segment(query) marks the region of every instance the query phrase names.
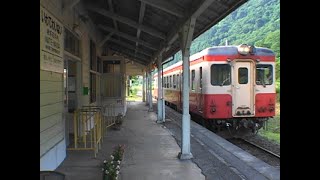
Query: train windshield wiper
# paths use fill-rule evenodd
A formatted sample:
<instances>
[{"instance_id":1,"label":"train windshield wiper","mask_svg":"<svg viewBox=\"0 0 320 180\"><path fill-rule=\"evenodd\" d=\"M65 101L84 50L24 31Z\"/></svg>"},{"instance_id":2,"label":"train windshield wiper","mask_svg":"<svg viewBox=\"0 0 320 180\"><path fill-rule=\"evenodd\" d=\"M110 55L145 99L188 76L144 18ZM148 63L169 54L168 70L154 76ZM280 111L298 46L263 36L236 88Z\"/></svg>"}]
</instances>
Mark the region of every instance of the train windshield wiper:
<instances>
[{"instance_id":1,"label":"train windshield wiper","mask_svg":"<svg viewBox=\"0 0 320 180\"><path fill-rule=\"evenodd\" d=\"M220 85L221 86L223 86L225 82L227 82L230 78L231 77L227 77Z\"/></svg>"}]
</instances>

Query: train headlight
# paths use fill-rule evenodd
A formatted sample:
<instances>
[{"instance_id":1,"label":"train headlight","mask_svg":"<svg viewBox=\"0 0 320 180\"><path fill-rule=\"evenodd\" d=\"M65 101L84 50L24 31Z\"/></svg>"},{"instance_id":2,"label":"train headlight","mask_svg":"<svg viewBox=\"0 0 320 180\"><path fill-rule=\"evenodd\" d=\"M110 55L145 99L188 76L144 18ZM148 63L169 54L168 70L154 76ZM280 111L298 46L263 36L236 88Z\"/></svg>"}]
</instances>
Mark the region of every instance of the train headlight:
<instances>
[{"instance_id":1,"label":"train headlight","mask_svg":"<svg viewBox=\"0 0 320 180\"><path fill-rule=\"evenodd\" d=\"M254 46L250 46L246 44L241 44L243 45L238 46L238 53L244 55L246 55L250 53L250 54L254 54L256 49L255 48Z\"/></svg>"}]
</instances>

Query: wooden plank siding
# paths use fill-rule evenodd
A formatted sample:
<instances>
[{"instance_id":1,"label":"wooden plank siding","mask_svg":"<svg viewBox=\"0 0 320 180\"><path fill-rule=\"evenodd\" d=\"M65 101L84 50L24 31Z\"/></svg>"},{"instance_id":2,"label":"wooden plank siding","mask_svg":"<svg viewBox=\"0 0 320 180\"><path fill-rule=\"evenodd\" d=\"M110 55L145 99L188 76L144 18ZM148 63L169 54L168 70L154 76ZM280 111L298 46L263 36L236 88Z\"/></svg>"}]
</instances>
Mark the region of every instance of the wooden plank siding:
<instances>
[{"instance_id":1,"label":"wooden plank siding","mask_svg":"<svg viewBox=\"0 0 320 180\"><path fill-rule=\"evenodd\" d=\"M64 125L62 120L63 104L63 74L59 73L52 72L40 70L40 157L52 148L59 142L64 138Z\"/></svg>"}]
</instances>

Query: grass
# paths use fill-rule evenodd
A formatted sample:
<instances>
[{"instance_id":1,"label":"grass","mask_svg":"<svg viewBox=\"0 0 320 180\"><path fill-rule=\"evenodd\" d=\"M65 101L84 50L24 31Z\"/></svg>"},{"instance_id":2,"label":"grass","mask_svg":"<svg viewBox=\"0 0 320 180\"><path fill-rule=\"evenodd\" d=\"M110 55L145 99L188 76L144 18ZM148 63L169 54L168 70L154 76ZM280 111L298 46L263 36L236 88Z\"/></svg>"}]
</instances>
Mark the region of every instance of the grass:
<instances>
[{"instance_id":1,"label":"grass","mask_svg":"<svg viewBox=\"0 0 320 180\"><path fill-rule=\"evenodd\" d=\"M130 95L126 97L126 100L129 101L142 101L142 96L137 96L137 92L140 91L142 91L142 86L140 85L136 86L132 86L131 88L131 92L129 93Z\"/></svg>"},{"instance_id":2,"label":"grass","mask_svg":"<svg viewBox=\"0 0 320 180\"><path fill-rule=\"evenodd\" d=\"M262 136L266 137L266 138L279 144L280 144L280 95L278 94L277 93L276 111L276 115L273 119L269 119L266 125L267 126L260 130L259 129L259 134Z\"/></svg>"},{"instance_id":3,"label":"grass","mask_svg":"<svg viewBox=\"0 0 320 180\"><path fill-rule=\"evenodd\" d=\"M142 97L141 96L133 95L131 96L127 96L126 99L128 101L142 101Z\"/></svg>"}]
</instances>

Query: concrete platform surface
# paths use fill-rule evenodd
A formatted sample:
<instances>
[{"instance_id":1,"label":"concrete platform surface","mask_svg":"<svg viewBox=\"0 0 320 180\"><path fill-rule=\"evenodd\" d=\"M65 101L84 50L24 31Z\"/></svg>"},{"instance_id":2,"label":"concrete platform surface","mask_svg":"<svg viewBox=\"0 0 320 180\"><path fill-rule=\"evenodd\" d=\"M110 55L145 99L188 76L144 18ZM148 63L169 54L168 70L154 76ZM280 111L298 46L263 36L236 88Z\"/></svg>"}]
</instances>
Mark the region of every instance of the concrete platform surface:
<instances>
[{"instance_id":1,"label":"concrete platform surface","mask_svg":"<svg viewBox=\"0 0 320 180\"><path fill-rule=\"evenodd\" d=\"M198 166L190 160L182 160L178 159L178 155L181 150L176 141L169 131L160 124L156 123L156 112L148 112L148 107L142 102L131 102L128 106L127 112L120 130L109 130L106 135L103 142L102 148L95 159L92 151L68 151L66 160L55 170L66 174L66 180L97 180L102 179L102 171L101 171L103 160L108 159L114 146L120 144L125 144L125 151L123 160L121 166L119 179L124 180L178 180L182 179L187 180L204 180L205 177Z\"/></svg>"}]
</instances>

